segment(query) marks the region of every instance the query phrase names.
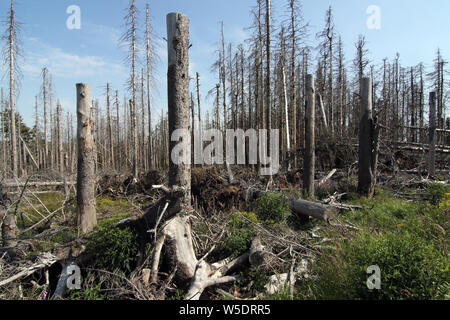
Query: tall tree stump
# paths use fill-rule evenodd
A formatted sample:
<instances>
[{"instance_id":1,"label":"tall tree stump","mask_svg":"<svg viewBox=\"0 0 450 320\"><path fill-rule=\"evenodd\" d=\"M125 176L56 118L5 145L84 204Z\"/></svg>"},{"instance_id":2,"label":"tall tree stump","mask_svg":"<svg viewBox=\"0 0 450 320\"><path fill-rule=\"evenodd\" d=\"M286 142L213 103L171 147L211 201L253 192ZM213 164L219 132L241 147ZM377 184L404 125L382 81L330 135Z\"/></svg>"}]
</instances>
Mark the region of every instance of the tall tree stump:
<instances>
[{"instance_id":1,"label":"tall tree stump","mask_svg":"<svg viewBox=\"0 0 450 320\"><path fill-rule=\"evenodd\" d=\"M437 139L436 130L436 92L430 92L429 101L429 143L430 147L429 148L428 171L428 176L435 176L436 148Z\"/></svg>"},{"instance_id":2,"label":"tall tree stump","mask_svg":"<svg viewBox=\"0 0 450 320\"><path fill-rule=\"evenodd\" d=\"M91 232L97 224L95 190L95 156L94 125L91 115L92 104L91 91L91 87L86 84L77 84L77 117L78 163L77 186L77 224L83 233Z\"/></svg>"},{"instance_id":3,"label":"tall tree stump","mask_svg":"<svg viewBox=\"0 0 450 320\"><path fill-rule=\"evenodd\" d=\"M306 103L305 110L306 108L305 121L305 156L304 173L303 177L304 189L307 193L309 197L314 197L314 187L315 165L315 98L314 75L308 74L306 77Z\"/></svg>"},{"instance_id":4,"label":"tall tree stump","mask_svg":"<svg viewBox=\"0 0 450 320\"><path fill-rule=\"evenodd\" d=\"M359 137L359 162L358 185L358 193L363 196L372 197L375 191L376 177L376 170L378 154L378 134L379 130L373 118L372 111L372 78L363 78L361 82L361 97L360 114Z\"/></svg>"},{"instance_id":5,"label":"tall tree stump","mask_svg":"<svg viewBox=\"0 0 450 320\"><path fill-rule=\"evenodd\" d=\"M175 130L179 129L189 131L190 123L190 117L189 113L190 107L189 82L189 20L185 15L178 13L170 13L167 17L168 43L168 106L169 128L169 134L172 135ZM191 171L190 164L174 162L172 152L179 141L170 139L170 152L169 156L172 157L169 168L169 187L172 188L176 186L184 188L184 195L182 202L186 207L190 207L191 203ZM181 138L186 139L183 154L179 157L185 160L189 160L191 147L190 134Z\"/></svg>"}]
</instances>

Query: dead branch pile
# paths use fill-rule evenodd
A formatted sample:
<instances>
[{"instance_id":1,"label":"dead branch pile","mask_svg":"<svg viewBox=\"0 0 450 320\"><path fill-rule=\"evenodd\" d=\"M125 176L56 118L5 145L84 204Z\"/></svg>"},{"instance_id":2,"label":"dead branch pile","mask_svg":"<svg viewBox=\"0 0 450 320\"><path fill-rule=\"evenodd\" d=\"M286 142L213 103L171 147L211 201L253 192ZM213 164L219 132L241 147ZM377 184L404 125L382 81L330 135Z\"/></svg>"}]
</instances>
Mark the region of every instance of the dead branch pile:
<instances>
[{"instance_id":1,"label":"dead branch pile","mask_svg":"<svg viewBox=\"0 0 450 320\"><path fill-rule=\"evenodd\" d=\"M226 173L221 171L216 167L209 167L207 168L194 168L192 171L192 195L197 206L202 209L202 212L206 212L208 213L220 210L225 211L234 208L238 209L246 207L246 193L239 183L240 182L230 184L226 178Z\"/></svg>"}]
</instances>

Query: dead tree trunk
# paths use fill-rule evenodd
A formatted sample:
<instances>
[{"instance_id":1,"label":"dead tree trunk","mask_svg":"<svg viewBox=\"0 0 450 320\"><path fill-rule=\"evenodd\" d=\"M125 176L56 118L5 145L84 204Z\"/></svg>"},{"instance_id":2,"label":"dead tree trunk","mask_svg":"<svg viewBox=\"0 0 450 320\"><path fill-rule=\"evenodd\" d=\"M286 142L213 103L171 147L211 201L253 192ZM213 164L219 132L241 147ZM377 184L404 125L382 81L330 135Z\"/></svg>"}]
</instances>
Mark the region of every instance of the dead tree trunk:
<instances>
[{"instance_id":1,"label":"dead tree trunk","mask_svg":"<svg viewBox=\"0 0 450 320\"><path fill-rule=\"evenodd\" d=\"M435 174L436 151L436 144L437 140L436 133L436 92L430 92L430 96L429 101L430 101L429 112L429 142L430 146L429 151L428 174L430 176L434 176Z\"/></svg>"},{"instance_id":2,"label":"dead tree trunk","mask_svg":"<svg viewBox=\"0 0 450 320\"><path fill-rule=\"evenodd\" d=\"M8 253L12 256L14 256L15 248L17 244L18 230L16 224L16 217L13 213L9 213L5 210L0 203L0 218L3 221L1 230L2 234L3 247L8 249Z\"/></svg>"},{"instance_id":3,"label":"dead tree trunk","mask_svg":"<svg viewBox=\"0 0 450 320\"><path fill-rule=\"evenodd\" d=\"M335 208L331 207L318 203L303 200L299 199L300 200L295 200L291 202L291 210L296 214L305 217L312 217L316 219L328 221L336 215L337 211Z\"/></svg>"},{"instance_id":4,"label":"dead tree trunk","mask_svg":"<svg viewBox=\"0 0 450 320\"><path fill-rule=\"evenodd\" d=\"M303 180L303 186L307 193L309 197L314 197L314 186L315 164L315 96L314 79L314 75L308 74L306 77L306 100L305 133L306 146L305 153L305 164Z\"/></svg>"},{"instance_id":5,"label":"dead tree trunk","mask_svg":"<svg viewBox=\"0 0 450 320\"><path fill-rule=\"evenodd\" d=\"M169 61L168 72L168 102L169 124L169 133L171 136L176 129L184 129L189 130L190 124L189 105L190 101L189 90L189 57L188 53L189 41L189 20L185 15L177 14L169 14L167 18L168 35L169 39L168 57ZM187 188L182 202L188 207L190 205L191 198L190 189L190 166L185 163L176 164L173 158L170 162L169 179L169 188L176 186ZM179 142L170 140L170 148L171 152ZM190 152L190 145L188 149L183 150L183 153ZM180 159L188 159L185 153Z\"/></svg>"},{"instance_id":6,"label":"dead tree trunk","mask_svg":"<svg viewBox=\"0 0 450 320\"><path fill-rule=\"evenodd\" d=\"M9 59L6 60L9 62L9 66L10 102L10 116L11 128L10 132L11 136L11 160L13 175L16 176L18 175L18 162L17 149L16 126L15 112L16 82L15 76L16 66L16 61L15 59L17 54L16 50L17 46L17 42L16 35L17 34L16 27L14 6L14 2L11 0L10 14L9 35L9 44L8 49ZM20 131L20 124L19 129Z\"/></svg>"},{"instance_id":7,"label":"dead tree trunk","mask_svg":"<svg viewBox=\"0 0 450 320\"><path fill-rule=\"evenodd\" d=\"M191 182L190 171L190 164L186 163L175 163L176 159L171 157L169 172L169 184L172 194L164 201L168 201L163 210L158 212L161 218L165 214L168 218L155 241L155 247L152 264L152 282L157 281L158 270L162 247L166 244L167 248L169 265L176 270L175 279L184 286L189 283L187 299L192 300L198 300L206 287L232 281L239 279L238 275L229 276L225 274L248 258L248 253L235 260L228 259L214 264L210 264L204 261L206 256L198 260L194 252L189 215L185 215L191 209L190 196L190 186ZM189 42L189 20L185 15L178 13L172 13L167 16L169 69L168 69L169 135L173 134L175 130L180 129L189 132L189 83L188 68L189 62L188 58ZM170 141L170 154L176 150L177 143ZM184 144L183 152L190 153L190 143ZM188 154L183 154L182 158L189 162ZM155 235L157 234L158 222L156 222ZM189 133L182 138L190 138Z\"/></svg>"},{"instance_id":8,"label":"dead tree trunk","mask_svg":"<svg viewBox=\"0 0 450 320\"><path fill-rule=\"evenodd\" d=\"M91 117L91 87L86 84L77 84L77 113L78 129L77 133L78 147L78 164L77 187L77 224L84 234L93 230L97 223L96 212L95 187L95 152L94 129L94 123Z\"/></svg>"},{"instance_id":9,"label":"dead tree trunk","mask_svg":"<svg viewBox=\"0 0 450 320\"><path fill-rule=\"evenodd\" d=\"M360 114L359 137L359 164L358 187L358 193L363 196L372 197L375 191L376 177L376 168L378 144L378 130L374 123L372 112L372 78L363 78L361 82L361 99Z\"/></svg>"},{"instance_id":10,"label":"dead tree trunk","mask_svg":"<svg viewBox=\"0 0 450 320\"><path fill-rule=\"evenodd\" d=\"M64 161L63 148L62 127L62 118L61 120L62 112L61 105L58 100L57 109L57 128L58 132L57 136L58 142L58 152L59 166L59 170L60 174L63 174L64 170Z\"/></svg>"}]
</instances>

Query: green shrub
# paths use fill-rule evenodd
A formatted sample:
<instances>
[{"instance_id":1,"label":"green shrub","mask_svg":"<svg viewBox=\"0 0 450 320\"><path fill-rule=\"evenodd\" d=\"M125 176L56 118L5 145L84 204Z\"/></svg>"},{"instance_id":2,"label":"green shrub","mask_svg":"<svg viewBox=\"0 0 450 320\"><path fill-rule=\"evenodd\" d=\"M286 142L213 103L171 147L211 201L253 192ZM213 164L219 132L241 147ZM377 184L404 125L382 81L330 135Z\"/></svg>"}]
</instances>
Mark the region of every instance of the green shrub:
<instances>
[{"instance_id":1,"label":"green shrub","mask_svg":"<svg viewBox=\"0 0 450 320\"><path fill-rule=\"evenodd\" d=\"M422 238L408 232L399 232L377 235L365 234L347 243L343 243L333 254L320 257L317 263L313 265L313 274L318 277L316 281L308 284L309 297L324 299L359 299L370 300L375 299L380 300L403 299L443 299L450 293L449 280L449 260L447 254ZM368 290L367 285L367 280L369 276L366 272L367 268L373 265L379 266L381 271L381 290Z\"/></svg>"},{"instance_id":2,"label":"green shrub","mask_svg":"<svg viewBox=\"0 0 450 320\"><path fill-rule=\"evenodd\" d=\"M446 195L446 193L450 192L447 186L443 184L437 183L429 183L427 186L426 191L427 197L432 205L439 205Z\"/></svg>"},{"instance_id":3,"label":"green shrub","mask_svg":"<svg viewBox=\"0 0 450 320\"><path fill-rule=\"evenodd\" d=\"M237 212L232 214L230 222L228 226L229 234L218 247L217 251L222 258L230 256L236 257L246 252L250 247L253 240L256 236L256 232L251 222L257 223L258 221L254 213L241 212Z\"/></svg>"},{"instance_id":4,"label":"green shrub","mask_svg":"<svg viewBox=\"0 0 450 320\"><path fill-rule=\"evenodd\" d=\"M105 299L105 295L101 293L101 284L100 284L95 285L95 286L81 290L72 289L67 292L67 296L69 300L103 300Z\"/></svg>"},{"instance_id":5,"label":"green shrub","mask_svg":"<svg viewBox=\"0 0 450 320\"><path fill-rule=\"evenodd\" d=\"M291 212L289 201L282 195L275 193L268 192L264 195L255 201L254 210L257 215L258 219L264 222L271 224L281 223L285 221L290 216Z\"/></svg>"},{"instance_id":6,"label":"green shrub","mask_svg":"<svg viewBox=\"0 0 450 320\"><path fill-rule=\"evenodd\" d=\"M130 272L133 270L139 246L137 234L130 227L122 228L115 227L116 219L110 219L110 220L102 222L94 231L88 241L87 248L87 254L89 254L94 264L94 268L103 269L110 271L120 270L124 272Z\"/></svg>"}]
</instances>

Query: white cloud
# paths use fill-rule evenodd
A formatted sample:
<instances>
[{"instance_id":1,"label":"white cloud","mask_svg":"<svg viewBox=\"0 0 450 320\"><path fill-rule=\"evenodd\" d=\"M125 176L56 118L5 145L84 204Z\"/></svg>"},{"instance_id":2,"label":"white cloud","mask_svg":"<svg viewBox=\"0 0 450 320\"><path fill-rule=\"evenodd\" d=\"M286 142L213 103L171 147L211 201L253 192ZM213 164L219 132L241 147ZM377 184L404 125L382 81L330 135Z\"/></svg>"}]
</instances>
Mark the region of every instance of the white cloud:
<instances>
[{"instance_id":1,"label":"white cloud","mask_svg":"<svg viewBox=\"0 0 450 320\"><path fill-rule=\"evenodd\" d=\"M79 55L67 52L60 48L53 47L36 39L27 39L32 41L33 45L33 51L27 52L26 55L27 58L23 67L24 73L36 76L40 74L42 67L47 67L55 77L66 79L77 79L92 77L103 77L125 75L126 71L124 67L118 63L109 61L102 57L97 56Z\"/></svg>"}]
</instances>

